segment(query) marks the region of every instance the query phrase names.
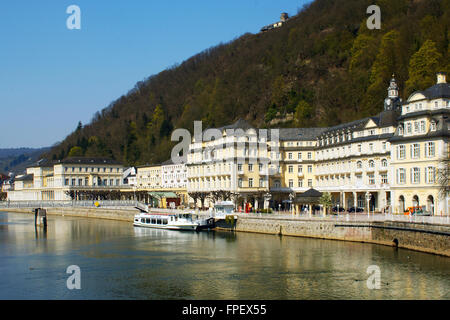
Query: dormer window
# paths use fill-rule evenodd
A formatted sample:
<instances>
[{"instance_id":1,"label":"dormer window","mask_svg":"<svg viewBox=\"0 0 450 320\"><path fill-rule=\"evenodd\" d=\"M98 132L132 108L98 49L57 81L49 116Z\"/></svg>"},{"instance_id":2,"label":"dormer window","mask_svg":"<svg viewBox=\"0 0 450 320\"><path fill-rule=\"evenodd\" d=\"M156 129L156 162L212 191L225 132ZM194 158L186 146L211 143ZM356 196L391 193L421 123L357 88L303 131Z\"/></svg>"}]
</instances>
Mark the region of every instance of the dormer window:
<instances>
[{"instance_id":1,"label":"dormer window","mask_svg":"<svg viewBox=\"0 0 450 320\"><path fill-rule=\"evenodd\" d=\"M398 129L398 134L402 136L404 134L404 130L402 126L399 126Z\"/></svg>"},{"instance_id":2,"label":"dormer window","mask_svg":"<svg viewBox=\"0 0 450 320\"><path fill-rule=\"evenodd\" d=\"M435 107L437 110L438 106L438 101L435 101Z\"/></svg>"}]
</instances>

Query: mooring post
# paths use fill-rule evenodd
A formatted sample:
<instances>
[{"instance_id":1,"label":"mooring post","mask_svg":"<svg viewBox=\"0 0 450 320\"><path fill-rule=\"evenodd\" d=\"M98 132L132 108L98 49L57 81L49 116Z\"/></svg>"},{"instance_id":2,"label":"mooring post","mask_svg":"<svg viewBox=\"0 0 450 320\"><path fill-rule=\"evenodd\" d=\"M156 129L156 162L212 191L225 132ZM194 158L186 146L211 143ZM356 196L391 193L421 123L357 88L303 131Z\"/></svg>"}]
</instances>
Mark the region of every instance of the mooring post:
<instances>
[{"instance_id":1,"label":"mooring post","mask_svg":"<svg viewBox=\"0 0 450 320\"><path fill-rule=\"evenodd\" d=\"M35 217L35 227L37 225L38 211L38 209L36 208L34 209Z\"/></svg>"}]
</instances>

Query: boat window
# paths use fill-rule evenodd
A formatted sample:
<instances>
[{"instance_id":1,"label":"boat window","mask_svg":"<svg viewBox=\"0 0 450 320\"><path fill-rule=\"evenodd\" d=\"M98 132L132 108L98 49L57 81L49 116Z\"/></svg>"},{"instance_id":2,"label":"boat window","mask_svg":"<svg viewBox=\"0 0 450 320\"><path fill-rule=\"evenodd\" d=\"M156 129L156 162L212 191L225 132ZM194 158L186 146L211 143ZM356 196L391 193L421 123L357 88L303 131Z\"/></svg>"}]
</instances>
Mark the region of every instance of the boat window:
<instances>
[{"instance_id":1,"label":"boat window","mask_svg":"<svg viewBox=\"0 0 450 320\"><path fill-rule=\"evenodd\" d=\"M145 223L145 219L143 217L141 220L141 223Z\"/></svg>"},{"instance_id":2,"label":"boat window","mask_svg":"<svg viewBox=\"0 0 450 320\"><path fill-rule=\"evenodd\" d=\"M135 222L139 222L139 219L135 219Z\"/></svg>"},{"instance_id":3,"label":"boat window","mask_svg":"<svg viewBox=\"0 0 450 320\"><path fill-rule=\"evenodd\" d=\"M151 221L152 224L156 224L156 219L154 218L152 218Z\"/></svg>"},{"instance_id":4,"label":"boat window","mask_svg":"<svg viewBox=\"0 0 450 320\"><path fill-rule=\"evenodd\" d=\"M157 224L161 224L161 219L157 219Z\"/></svg>"},{"instance_id":5,"label":"boat window","mask_svg":"<svg viewBox=\"0 0 450 320\"><path fill-rule=\"evenodd\" d=\"M150 224L150 219L148 219L150 218L146 219L146 223L149 224Z\"/></svg>"},{"instance_id":6,"label":"boat window","mask_svg":"<svg viewBox=\"0 0 450 320\"><path fill-rule=\"evenodd\" d=\"M164 219L163 222L163 224L167 225L168 224L168 220L166 219Z\"/></svg>"}]
</instances>

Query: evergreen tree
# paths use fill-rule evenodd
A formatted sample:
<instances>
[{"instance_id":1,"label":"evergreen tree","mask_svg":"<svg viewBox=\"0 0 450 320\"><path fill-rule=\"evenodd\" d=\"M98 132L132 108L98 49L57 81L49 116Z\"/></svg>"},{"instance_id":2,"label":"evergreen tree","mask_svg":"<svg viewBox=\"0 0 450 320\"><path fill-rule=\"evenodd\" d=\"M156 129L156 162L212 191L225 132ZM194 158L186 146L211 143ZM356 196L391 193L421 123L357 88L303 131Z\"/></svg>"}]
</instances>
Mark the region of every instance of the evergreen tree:
<instances>
[{"instance_id":1,"label":"evergreen tree","mask_svg":"<svg viewBox=\"0 0 450 320\"><path fill-rule=\"evenodd\" d=\"M409 94L418 90L423 90L431 86L435 83L435 76L436 72L440 71L442 58L442 56L437 49L436 44L431 40L427 40L417 52L411 58L409 66L409 78L406 84L406 89Z\"/></svg>"}]
</instances>

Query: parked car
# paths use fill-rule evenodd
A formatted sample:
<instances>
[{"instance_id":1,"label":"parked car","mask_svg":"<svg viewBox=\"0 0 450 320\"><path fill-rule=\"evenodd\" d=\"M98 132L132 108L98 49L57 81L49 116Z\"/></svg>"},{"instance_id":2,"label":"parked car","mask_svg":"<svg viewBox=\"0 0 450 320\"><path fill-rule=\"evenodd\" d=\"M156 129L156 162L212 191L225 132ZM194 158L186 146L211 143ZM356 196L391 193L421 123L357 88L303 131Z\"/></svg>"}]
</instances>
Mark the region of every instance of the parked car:
<instances>
[{"instance_id":1,"label":"parked car","mask_svg":"<svg viewBox=\"0 0 450 320\"><path fill-rule=\"evenodd\" d=\"M416 206L418 207L409 207L405 213L405 215L422 216L431 216L431 213L427 211L426 210L424 207Z\"/></svg>"},{"instance_id":2,"label":"parked car","mask_svg":"<svg viewBox=\"0 0 450 320\"><path fill-rule=\"evenodd\" d=\"M332 208L332 212L335 213L337 213L338 211L338 207L336 206ZM339 207L339 211L341 214L341 212L345 212L347 210L343 209L345 208Z\"/></svg>"},{"instance_id":3,"label":"parked car","mask_svg":"<svg viewBox=\"0 0 450 320\"><path fill-rule=\"evenodd\" d=\"M353 207L352 207L347 211L350 213L357 213L364 212L364 209L363 208L355 207L357 208Z\"/></svg>"}]
</instances>

